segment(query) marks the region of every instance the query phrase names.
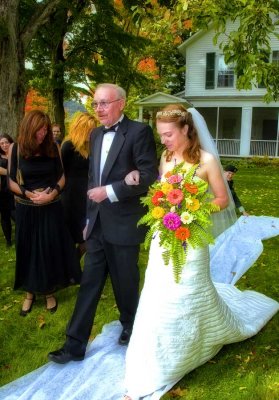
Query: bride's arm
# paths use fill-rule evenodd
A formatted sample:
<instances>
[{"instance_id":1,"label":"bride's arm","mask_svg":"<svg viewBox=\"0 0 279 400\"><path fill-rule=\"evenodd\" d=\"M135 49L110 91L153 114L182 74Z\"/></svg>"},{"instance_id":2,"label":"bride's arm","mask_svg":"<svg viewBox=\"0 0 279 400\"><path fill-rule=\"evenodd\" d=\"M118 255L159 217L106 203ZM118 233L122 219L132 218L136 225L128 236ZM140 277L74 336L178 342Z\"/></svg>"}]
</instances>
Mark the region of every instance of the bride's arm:
<instances>
[{"instance_id":1,"label":"bride's arm","mask_svg":"<svg viewBox=\"0 0 279 400\"><path fill-rule=\"evenodd\" d=\"M208 182L212 190L214 196L213 203L217 205L222 209L226 208L229 202L229 197L219 165L215 158L211 154L209 158L206 162L207 176Z\"/></svg>"}]
</instances>

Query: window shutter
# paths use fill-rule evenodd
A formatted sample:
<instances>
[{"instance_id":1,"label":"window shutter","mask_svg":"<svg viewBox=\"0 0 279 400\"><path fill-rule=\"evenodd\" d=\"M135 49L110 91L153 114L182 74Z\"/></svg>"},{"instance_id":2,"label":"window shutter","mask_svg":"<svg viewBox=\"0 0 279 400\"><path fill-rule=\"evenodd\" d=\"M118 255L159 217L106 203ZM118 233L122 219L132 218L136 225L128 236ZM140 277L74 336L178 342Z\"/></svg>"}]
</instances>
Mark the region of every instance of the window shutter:
<instances>
[{"instance_id":1,"label":"window shutter","mask_svg":"<svg viewBox=\"0 0 279 400\"><path fill-rule=\"evenodd\" d=\"M206 53L206 76L205 89L214 89L215 87L215 53Z\"/></svg>"}]
</instances>

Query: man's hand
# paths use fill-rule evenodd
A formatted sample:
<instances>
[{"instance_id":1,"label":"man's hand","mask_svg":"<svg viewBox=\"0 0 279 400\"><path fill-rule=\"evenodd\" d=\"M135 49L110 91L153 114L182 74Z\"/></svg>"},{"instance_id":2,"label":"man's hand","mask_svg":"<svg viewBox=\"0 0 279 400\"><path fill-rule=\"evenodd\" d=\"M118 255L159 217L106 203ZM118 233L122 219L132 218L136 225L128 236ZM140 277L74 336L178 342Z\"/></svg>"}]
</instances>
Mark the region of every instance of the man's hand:
<instances>
[{"instance_id":1,"label":"man's hand","mask_svg":"<svg viewBox=\"0 0 279 400\"><path fill-rule=\"evenodd\" d=\"M134 170L132 171L126 175L125 179L125 183L128 185L137 185L139 184L140 174L138 170Z\"/></svg>"},{"instance_id":2,"label":"man's hand","mask_svg":"<svg viewBox=\"0 0 279 400\"><path fill-rule=\"evenodd\" d=\"M106 187L104 186L100 186L102 187L98 187L88 190L87 194L89 199L97 203L99 203L106 199L107 197Z\"/></svg>"}]
</instances>

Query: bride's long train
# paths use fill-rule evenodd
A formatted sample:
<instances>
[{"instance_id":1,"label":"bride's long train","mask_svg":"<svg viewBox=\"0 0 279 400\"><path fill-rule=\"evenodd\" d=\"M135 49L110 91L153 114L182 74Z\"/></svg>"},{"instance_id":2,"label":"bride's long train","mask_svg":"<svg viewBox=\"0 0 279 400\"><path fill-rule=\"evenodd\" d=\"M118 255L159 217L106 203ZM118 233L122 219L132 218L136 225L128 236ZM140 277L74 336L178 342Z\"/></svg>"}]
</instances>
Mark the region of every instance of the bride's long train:
<instances>
[{"instance_id":1,"label":"bride's long train","mask_svg":"<svg viewBox=\"0 0 279 400\"><path fill-rule=\"evenodd\" d=\"M80 362L71 362L66 365L60 365L49 363L25 376L5 386L0 389L0 399L11 400L47 400L51 399L62 400L121 400L126 390L124 381L125 371L125 363L126 347L117 345L117 339L121 331L120 322L115 321L103 327L103 331L88 347L85 360ZM233 286L258 258L263 249L262 240L277 236L279 232L279 218L267 217L251 217L241 217L234 225L221 235L210 249L210 268L211 276L217 291L222 297L225 292L224 302L228 301L228 307L234 312L234 303L227 300L237 291ZM259 322L258 320L254 330L253 318L248 337L256 334L279 309L279 304L265 296L258 294L256 297L260 307L265 310ZM177 380L175 375L173 381L157 386L154 393L144 397L144 400L157 400L172 387ZM220 350L221 346L217 346L211 357ZM245 295L251 293L252 298L254 292L244 291ZM184 372L193 369L190 365ZM137 371L132 371L132 375L137 376ZM130 379L129 374L126 378L128 385ZM237 302L241 301L241 293ZM197 366L194 359L193 367ZM209 358L205 357L204 362ZM239 304L235 307L239 309Z\"/></svg>"}]
</instances>

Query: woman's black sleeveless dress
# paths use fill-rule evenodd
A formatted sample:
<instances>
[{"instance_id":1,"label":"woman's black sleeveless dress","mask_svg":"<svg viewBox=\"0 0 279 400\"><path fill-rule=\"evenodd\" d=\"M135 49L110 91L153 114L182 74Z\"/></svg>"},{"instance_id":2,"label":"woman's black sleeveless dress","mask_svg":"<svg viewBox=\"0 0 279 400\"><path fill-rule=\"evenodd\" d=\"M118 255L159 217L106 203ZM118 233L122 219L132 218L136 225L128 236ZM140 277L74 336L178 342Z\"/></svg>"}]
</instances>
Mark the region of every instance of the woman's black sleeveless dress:
<instances>
[{"instance_id":1,"label":"woman's black sleeveless dress","mask_svg":"<svg viewBox=\"0 0 279 400\"><path fill-rule=\"evenodd\" d=\"M45 205L35 205L23 198L16 196L16 268L14 289L21 289L34 293L47 294L76 283L80 281L81 272L73 241L66 227L63 216L63 210L59 197L52 202ZM21 157L17 161L17 145L13 145L10 176L12 180L16 181L17 164L19 166L23 180L22 186L29 191L48 188L54 188L63 172L61 161L57 150L55 157L41 156L35 156L25 159Z\"/></svg>"}]
</instances>

